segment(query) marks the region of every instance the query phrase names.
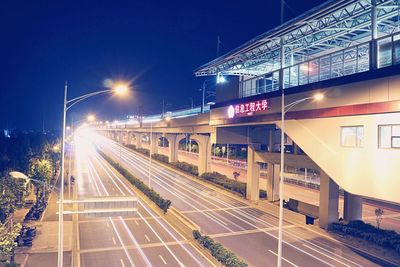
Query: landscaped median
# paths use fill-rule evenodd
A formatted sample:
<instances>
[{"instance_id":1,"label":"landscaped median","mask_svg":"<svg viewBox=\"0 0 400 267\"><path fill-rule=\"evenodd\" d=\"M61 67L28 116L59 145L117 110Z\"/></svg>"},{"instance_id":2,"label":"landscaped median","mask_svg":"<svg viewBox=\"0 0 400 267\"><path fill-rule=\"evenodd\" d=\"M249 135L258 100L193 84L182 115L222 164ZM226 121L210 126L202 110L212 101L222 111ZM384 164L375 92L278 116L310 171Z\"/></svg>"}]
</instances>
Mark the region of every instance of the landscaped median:
<instances>
[{"instance_id":1,"label":"landscaped median","mask_svg":"<svg viewBox=\"0 0 400 267\"><path fill-rule=\"evenodd\" d=\"M162 198L158 193L149 187L143 182L139 179L130 174L129 171L124 168L100 150L99 149L99 154L122 175L132 184L142 192L159 207L166 213L171 205L171 201L167 199Z\"/></svg>"},{"instance_id":2,"label":"landscaped median","mask_svg":"<svg viewBox=\"0 0 400 267\"><path fill-rule=\"evenodd\" d=\"M197 242L210 252L212 256L216 259L223 265L229 267L245 267L249 265L244 261L236 256L233 252L223 247L223 245L209 237L210 236L202 235L199 231L195 230L193 232L193 236Z\"/></svg>"},{"instance_id":3,"label":"landscaped median","mask_svg":"<svg viewBox=\"0 0 400 267\"><path fill-rule=\"evenodd\" d=\"M400 255L400 234L392 230L388 230L380 229L370 224L366 223L362 221L354 221L347 223L332 223L330 226L330 231L337 233L341 235L347 235L366 240L385 249L394 251Z\"/></svg>"},{"instance_id":4,"label":"landscaped median","mask_svg":"<svg viewBox=\"0 0 400 267\"><path fill-rule=\"evenodd\" d=\"M246 183L240 182L229 178L225 175L221 174L217 172L213 172L205 173L200 176L199 175L197 166L184 162L169 162L168 156L156 153L152 154L152 158L164 164L166 164L178 170L182 171L186 173L194 176L199 179L209 182L235 193L239 194L243 197L246 197L246 190L247 186ZM129 145L124 145L131 149L144 155L149 156L149 150L142 148L138 148L134 145ZM260 198L266 198L266 190L260 190L259 195Z\"/></svg>"}]
</instances>

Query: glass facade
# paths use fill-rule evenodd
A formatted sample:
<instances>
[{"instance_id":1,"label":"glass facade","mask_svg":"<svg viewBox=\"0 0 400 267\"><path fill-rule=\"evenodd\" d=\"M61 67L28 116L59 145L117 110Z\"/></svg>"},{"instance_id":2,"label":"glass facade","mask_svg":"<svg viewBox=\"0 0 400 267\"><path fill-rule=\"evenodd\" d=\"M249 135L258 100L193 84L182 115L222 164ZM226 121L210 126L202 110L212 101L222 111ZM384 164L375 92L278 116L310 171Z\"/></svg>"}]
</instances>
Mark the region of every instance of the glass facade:
<instances>
[{"instance_id":1,"label":"glass facade","mask_svg":"<svg viewBox=\"0 0 400 267\"><path fill-rule=\"evenodd\" d=\"M285 68L283 71L283 78L285 82L283 84L284 89L297 86L335 78L362 72L369 70L369 43L366 43L327 55Z\"/></svg>"},{"instance_id":2,"label":"glass facade","mask_svg":"<svg viewBox=\"0 0 400 267\"><path fill-rule=\"evenodd\" d=\"M304 85L363 72L370 70L370 48L371 42L367 42L315 58L303 61L298 58L294 61L293 57L288 56L286 61L295 63L282 69L282 83L283 89ZM280 89L280 80L279 69L270 73L256 77L248 78L242 78L240 85L240 97L246 97L274 91ZM377 67L382 68L398 64L400 64L400 34L396 34L381 38L377 40Z\"/></svg>"},{"instance_id":3,"label":"glass facade","mask_svg":"<svg viewBox=\"0 0 400 267\"><path fill-rule=\"evenodd\" d=\"M244 77L240 83L240 97L247 97L249 96L261 94L273 91L279 90L279 71L277 71L264 75L245 79Z\"/></svg>"}]
</instances>

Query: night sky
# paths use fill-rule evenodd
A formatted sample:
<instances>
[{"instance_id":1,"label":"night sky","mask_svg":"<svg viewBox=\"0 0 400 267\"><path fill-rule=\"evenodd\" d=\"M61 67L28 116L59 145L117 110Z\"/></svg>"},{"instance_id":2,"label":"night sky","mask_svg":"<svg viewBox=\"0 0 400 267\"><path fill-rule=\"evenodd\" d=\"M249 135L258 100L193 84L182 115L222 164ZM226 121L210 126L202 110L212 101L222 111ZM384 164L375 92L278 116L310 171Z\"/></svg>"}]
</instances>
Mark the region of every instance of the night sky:
<instances>
[{"instance_id":1,"label":"night sky","mask_svg":"<svg viewBox=\"0 0 400 267\"><path fill-rule=\"evenodd\" d=\"M201 104L201 88L204 78L194 78L193 70L216 57L216 39L219 34L222 42L220 50L221 55L279 24L280 0L258 0L146 1L133 0L127 1L103 1L99 0L73 1L30 1L6 0L1 2L0 15L0 82L0 128L16 128L26 130L41 130L43 120L46 129L61 129L61 118L64 81L68 81L70 98L103 88L103 80L109 78L114 80L123 79L133 81L133 95L128 99L119 100L110 96L97 97L77 105L70 114L77 120L86 114L93 113L103 119L114 119L137 113L138 105L143 105L143 112L148 114L161 112L161 102L164 97L170 110L190 106L192 96L196 105ZM286 0L287 4L285 19L289 19L323 2L322 0Z\"/></svg>"}]
</instances>

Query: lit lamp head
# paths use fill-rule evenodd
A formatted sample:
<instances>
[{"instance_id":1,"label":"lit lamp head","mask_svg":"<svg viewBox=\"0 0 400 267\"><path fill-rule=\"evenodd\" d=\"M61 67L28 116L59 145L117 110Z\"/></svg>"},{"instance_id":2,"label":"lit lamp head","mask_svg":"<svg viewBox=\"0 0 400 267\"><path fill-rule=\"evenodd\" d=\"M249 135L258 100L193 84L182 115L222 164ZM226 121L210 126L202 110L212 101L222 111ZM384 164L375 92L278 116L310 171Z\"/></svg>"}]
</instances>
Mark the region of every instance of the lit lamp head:
<instances>
[{"instance_id":1,"label":"lit lamp head","mask_svg":"<svg viewBox=\"0 0 400 267\"><path fill-rule=\"evenodd\" d=\"M114 85L112 89L115 94L120 95L120 96L125 95L127 94L129 90L129 86L126 84L122 83L118 83Z\"/></svg>"},{"instance_id":2,"label":"lit lamp head","mask_svg":"<svg viewBox=\"0 0 400 267\"><path fill-rule=\"evenodd\" d=\"M53 148L53 152L57 153L57 151L58 153L60 149L59 145L54 145Z\"/></svg>"},{"instance_id":3,"label":"lit lamp head","mask_svg":"<svg viewBox=\"0 0 400 267\"><path fill-rule=\"evenodd\" d=\"M313 97L314 100L319 101L323 99L324 97L325 96L321 93L316 93Z\"/></svg>"},{"instance_id":4,"label":"lit lamp head","mask_svg":"<svg viewBox=\"0 0 400 267\"><path fill-rule=\"evenodd\" d=\"M166 116L165 119L166 122L170 122L171 121L171 117L170 116Z\"/></svg>"},{"instance_id":5,"label":"lit lamp head","mask_svg":"<svg viewBox=\"0 0 400 267\"><path fill-rule=\"evenodd\" d=\"M87 117L87 121L90 122L94 122L95 120L95 116L93 114L89 114Z\"/></svg>"}]
</instances>

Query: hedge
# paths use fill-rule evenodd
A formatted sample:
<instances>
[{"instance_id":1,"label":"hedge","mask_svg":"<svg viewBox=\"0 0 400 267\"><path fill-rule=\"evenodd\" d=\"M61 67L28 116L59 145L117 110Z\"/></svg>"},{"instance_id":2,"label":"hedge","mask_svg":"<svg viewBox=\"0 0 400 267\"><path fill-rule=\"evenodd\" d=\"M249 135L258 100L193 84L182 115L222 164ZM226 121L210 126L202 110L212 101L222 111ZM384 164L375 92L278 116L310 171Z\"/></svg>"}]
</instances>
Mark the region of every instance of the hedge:
<instances>
[{"instance_id":1,"label":"hedge","mask_svg":"<svg viewBox=\"0 0 400 267\"><path fill-rule=\"evenodd\" d=\"M231 191L238 193L244 197L246 197L246 187L247 187L246 183L240 182L229 178L225 175L221 174L217 172L213 172L211 173L205 173L200 176L200 178L220 186ZM195 176L199 176L198 167L195 165L184 162L169 162L169 157L164 155L155 153L151 155L154 159L159 161L170 165L174 168ZM149 150L141 148L135 149L137 148L133 145L128 144L127 147L132 149L142 154L149 156ZM265 190L259 190L259 198L266 198L267 194Z\"/></svg>"},{"instance_id":2,"label":"hedge","mask_svg":"<svg viewBox=\"0 0 400 267\"><path fill-rule=\"evenodd\" d=\"M245 267L249 265L244 261L236 256L233 252L227 249L221 244L217 242L208 236L202 236L200 232L196 230L195 229L192 233L195 240L205 248L211 252L212 256L225 266L230 267Z\"/></svg>"},{"instance_id":3,"label":"hedge","mask_svg":"<svg viewBox=\"0 0 400 267\"><path fill-rule=\"evenodd\" d=\"M171 204L171 201L163 198L155 191L146 185L144 182L130 174L129 171L124 168L116 162L114 161L103 152L99 150L99 154L111 165L122 175L132 184L141 191L166 213Z\"/></svg>"},{"instance_id":4,"label":"hedge","mask_svg":"<svg viewBox=\"0 0 400 267\"><path fill-rule=\"evenodd\" d=\"M157 160L161 162L168 163L169 163L169 157L161 154L155 153L156 154L152 154L152 157Z\"/></svg>"},{"instance_id":5,"label":"hedge","mask_svg":"<svg viewBox=\"0 0 400 267\"><path fill-rule=\"evenodd\" d=\"M217 172L213 172L211 173L204 173L199 177L203 179L223 187L224 188L238 193L244 197L246 197L246 190L247 186L246 183L245 183L230 179L225 175L221 174ZM264 190L260 190L259 195L260 198L266 198L266 191Z\"/></svg>"},{"instance_id":6,"label":"hedge","mask_svg":"<svg viewBox=\"0 0 400 267\"><path fill-rule=\"evenodd\" d=\"M198 176L199 172L198 171L198 167L192 164L190 164L185 162L181 162L177 161L179 162L171 162L170 164L174 167L185 172L193 175Z\"/></svg>"},{"instance_id":7,"label":"hedge","mask_svg":"<svg viewBox=\"0 0 400 267\"><path fill-rule=\"evenodd\" d=\"M352 221L346 224L341 222L337 223L332 223L329 228L331 231L348 235L366 240L374 244L385 248L394 250L400 254L400 234L392 230L388 230L380 229L370 224L366 223L362 221Z\"/></svg>"}]
</instances>

